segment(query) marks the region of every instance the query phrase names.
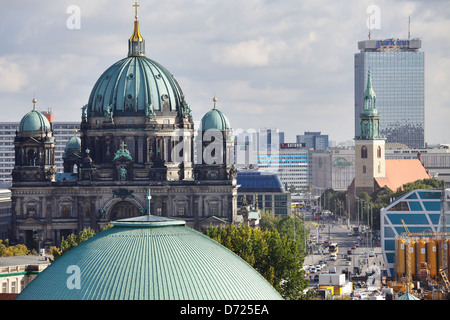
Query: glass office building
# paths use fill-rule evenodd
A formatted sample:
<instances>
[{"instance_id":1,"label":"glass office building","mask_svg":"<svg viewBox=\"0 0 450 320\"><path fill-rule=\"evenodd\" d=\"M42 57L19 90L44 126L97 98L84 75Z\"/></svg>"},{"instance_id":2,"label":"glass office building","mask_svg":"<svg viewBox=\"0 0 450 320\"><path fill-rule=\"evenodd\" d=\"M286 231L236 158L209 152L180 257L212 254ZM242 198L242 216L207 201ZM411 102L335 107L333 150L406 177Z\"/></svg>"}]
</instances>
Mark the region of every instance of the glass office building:
<instances>
[{"instance_id":1,"label":"glass office building","mask_svg":"<svg viewBox=\"0 0 450 320\"><path fill-rule=\"evenodd\" d=\"M293 186L299 189L309 186L310 176L309 151L303 148L301 144L293 143L279 143L279 149L271 149L270 152L266 151L260 151L258 155L258 167L260 171L276 173L285 187L286 188Z\"/></svg>"},{"instance_id":2,"label":"glass office building","mask_svg":"<svg viewBox=\"0 0 450 320\"><path fill-rule=\"evenodd\" d=\"M376 93L378 111L381 117L380 122L381 133L386 139L387 143L393 142L402 143L411 148L424 148L424 52L420 52L421 39L402 40L388 39L386 40L369 40L358 42L358 48L360 52L355 54L355 133L356 137L359 132L359 117L362 107L364 91L366 87L367 73L370 68L373 87Z\"/></svg>"}]
</instances>

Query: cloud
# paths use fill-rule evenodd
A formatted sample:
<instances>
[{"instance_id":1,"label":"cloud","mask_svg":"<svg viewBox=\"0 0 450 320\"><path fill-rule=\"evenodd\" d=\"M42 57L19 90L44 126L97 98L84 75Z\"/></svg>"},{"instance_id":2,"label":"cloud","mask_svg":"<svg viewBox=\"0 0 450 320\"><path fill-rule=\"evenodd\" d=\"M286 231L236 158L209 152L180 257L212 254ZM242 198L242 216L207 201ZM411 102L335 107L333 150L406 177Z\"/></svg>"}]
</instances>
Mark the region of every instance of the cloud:
<instances>
[{"instance_id":1,"label":"cloud","mask_svg":"<svg viewBox=\"0 0 450 320\"><path fill-rule=\"evenodd\" d=\"M223 47L214 47L212 61L220 64L237 67L259 67L268 66L272 64L277 65L288 47L284 41L271 42L261 37L258 39L245 41L233 44Z\"/></svg>"},{"instance_id":2,"label":"cloud","mask_svg":"<svg viewBox=\"0 0 450 320\"><path fill-rule=\"evenodd\" d=\"M12 57L0 57L0 93L18 93L26 86L28 82L27 75L27 70L23 68L16 62L16 58Z\"/></svg>"},{"instance_id":3,"label":"cloud","mask_svg":"<svg viewBox=\"0 0 450 320\"><path fill-rule=\"evenodd\" d=\"M425 53L426 137L429 142L450 142L450 138L442 128L450 113L448 92L450 39L450 8L445 1L359 1L235 0L218 1L200 0L169 0L140 3L139 12L141 32L146 40L147 57L160 63L170 71L179 82L197 121L212 107L211 97L216 93L233 127L245 128L251 118L252 126L278 126L281 131L286 131L287 141L293 141L296 135L308 130L321 131L333 140L344 141L354 137L354 54L358 51L357 42L367 39L368 32L366 24L368 6L374 4L380 7L381 29L372 31L372 38L407 37L408 17L411 16L411 32L413 37L423 37L422 46ZM29 108L34 90L38 96L39 106L51 106L57 120L79 121L80 107L87 102L91 90L99 76L111 65L127 55L127 40L131 34L134 17L133 2L97 0L60 1L56 6L51 0L34 1L24 0L20 2L5 2L0 13L0 37L3 41L0 57L0 105L5 121L18 121ZM76 4L81 8L81 30L69 30L66 25L67 7ZM15 109L6 106L22 106Z\"/></svg>"}]
</instances>

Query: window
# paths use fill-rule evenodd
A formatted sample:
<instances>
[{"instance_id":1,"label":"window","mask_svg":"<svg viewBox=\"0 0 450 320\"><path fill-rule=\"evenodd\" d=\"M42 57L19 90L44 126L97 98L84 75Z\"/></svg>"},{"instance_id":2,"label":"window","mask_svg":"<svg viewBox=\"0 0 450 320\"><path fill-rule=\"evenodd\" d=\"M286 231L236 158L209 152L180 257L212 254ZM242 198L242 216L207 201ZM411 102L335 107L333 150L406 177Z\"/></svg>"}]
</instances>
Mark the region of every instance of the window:
<instances>
[{"instance_id":1,"label":"window","mask_svg":"<svg viewBox=\"0 0 450 320\"><path fill-rule=\"evenodd\" d=\"M365 146L364 145L361 149L361 158L365 159L366 157L367 159L367 147Z\"/></svg>"},{"instance_id":2,"label":"window","mask_svg":"<svg viewBox=\"0 0 450 320\"><path fill-rule=\"evenodd\" d=\"M363 169L363 174L366 174L366 166L364 165L362 169Z\"/></svg>"},{"instance_id":3,"label":"window","mask_svg":"<svg viewBox=\"0 0 450 320\"><path fill-rule=\"evenodd\" d=\"M381 148L382 147L378 146L377 151L377 157L380 158L381 158L382 154Z\"/></svg>"},{"instance_id":4,"label":"window","mask_svg":"<svg viewBox=\"0 0 450 320\"><path fill-rule=\"evenodd\" d=\"M61 216L64 217L70 217L70 204L64 204L62 205Z\"/></svg>"},{"instance_id":5,"label":"window","mask_svg":"<svg viewBox=\"0 0 450 320\"><path fill-rule=\"evenodd\" d=\"M183 205L178 205L177 208L177 215L180 216L184 216L185 214L185 206Z\"/></svg>"},{"instance_id":6,"label":"window","mask_svg":"<svg viewBox=\"0 0 450 320\"><path fill-rule=\"evenodd\" d=\"M218 210L219 212L218 208L219 210L218 202L211 202L209 205L209 213L213 215L218 215Z\"/></svg>"},{"instance_id":7,"label":"window","mask_svg":"<svg viewBox=\"0 0 450 320\"><path fill-rule=\"evenodd\" d=\"M403 201L396 204L387 211L409 211L409 207L407 202Z\"/></svg>"},{"instance_id":8,"label":"window","mask_svg":"<svg viewBox=\"0 0 450 320\"><path fill-rule=\"evenodd\" d=\"M32 207L28 207L27 209L27 213L28 217L34 217L36 214L36 207L34 206Z\"/></svg>"}]
</instances>

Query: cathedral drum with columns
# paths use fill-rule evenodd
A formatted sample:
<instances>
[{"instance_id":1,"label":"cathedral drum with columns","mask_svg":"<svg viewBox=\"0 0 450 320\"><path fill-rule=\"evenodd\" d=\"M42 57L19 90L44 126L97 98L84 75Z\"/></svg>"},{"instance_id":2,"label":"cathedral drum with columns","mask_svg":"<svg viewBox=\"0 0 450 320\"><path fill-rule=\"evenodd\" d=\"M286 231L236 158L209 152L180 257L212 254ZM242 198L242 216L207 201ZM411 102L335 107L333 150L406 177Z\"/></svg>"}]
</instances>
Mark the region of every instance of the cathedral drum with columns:
<instances>
[{"instance_id":1,"label":"cathedral drum with columns","mask_svg":"<svg viewBox=\"0 0 450 320\"><path fill-rule=\"evenodd\" d=\"M211 218L231 223L235 221L237 209L236 169L233 163L233 142L230 125L226 116L216 108L216 98L212 110L203 117L197 136L198 160L194 164L194 126L191 110L179 85L171 73L158 63L145 56L145 41L139 30L139 22L136 14L132 36L128 39L128 56L109 67L100 77L94 85L87 104L81 108L81 129L67 143L64 155L64 173L56 173L54 149L55 143L51 122L35 108L37 100L33 99L33 109L22 118L15 139L15 165L13 171L12 197L13 213L10 238L12 242L24 243L30 248L47 247L60 244L61 239L88 227L100 232L110 221L147 214L183 219L187 225L200 231L211 223Z\"/></svg>"}]
</instances>

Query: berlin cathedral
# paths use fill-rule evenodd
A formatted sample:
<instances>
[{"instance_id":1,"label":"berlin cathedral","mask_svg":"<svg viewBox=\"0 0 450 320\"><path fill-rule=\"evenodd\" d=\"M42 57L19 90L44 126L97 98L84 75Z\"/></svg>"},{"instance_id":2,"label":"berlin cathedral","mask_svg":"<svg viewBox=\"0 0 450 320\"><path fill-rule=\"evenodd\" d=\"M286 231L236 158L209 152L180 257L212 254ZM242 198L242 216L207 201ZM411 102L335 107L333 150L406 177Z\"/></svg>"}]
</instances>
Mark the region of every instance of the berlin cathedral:
<instances>
[{"instance_id":1,"label":"berlin cathedral","mask_svg":"<svg viewBox=\"0 0 450 320\"><path fill-rule=\"evenodd\" d=\"M128 41L128 56L112 65L99 77L92 90L87 104L82 107L80 131L67 142L63 159L64 173L57 173L55 162L55 141L51 121L42 113L35 109L37 100L33 99L33 109L22 118L14 140L15 156L11 190L12 206L11 241L28 244L37 236L41 247L59 246L62 238L88 227L98 232L114 220L148 214L181 219L189 226L200 231L216 220L231 223L236 220L237 204L236 170L233 151L234 143L229 122L226 116L216 108L216 98L213 107L202 119L199 128L195 132L191 109L179 85L171 73L160 64L146 57L145 50L145 41L139 31L139 21L136 13L133 32Z\"/></svg>"}]
</instances>

